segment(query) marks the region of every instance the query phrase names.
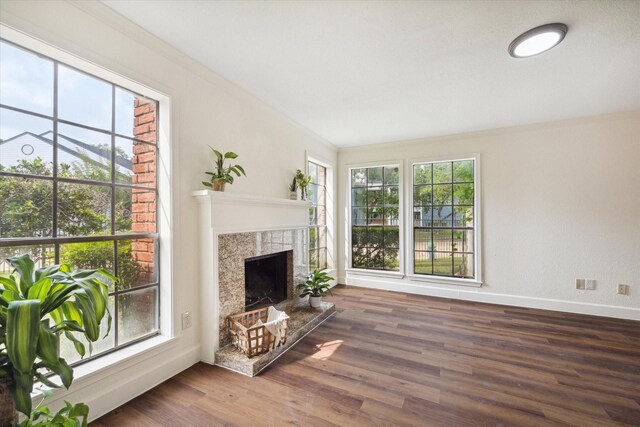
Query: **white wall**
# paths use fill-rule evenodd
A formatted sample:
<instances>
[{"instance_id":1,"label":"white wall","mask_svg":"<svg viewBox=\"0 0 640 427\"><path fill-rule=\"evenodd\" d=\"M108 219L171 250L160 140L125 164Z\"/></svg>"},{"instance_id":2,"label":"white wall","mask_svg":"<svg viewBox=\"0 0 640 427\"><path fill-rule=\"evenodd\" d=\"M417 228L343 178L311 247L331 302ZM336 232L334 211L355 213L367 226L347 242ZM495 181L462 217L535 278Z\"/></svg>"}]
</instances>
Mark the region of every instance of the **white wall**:
<instances>
[{"instance_id":1,"label":"white wall","mask_svg":"<svg viewBox=\"0 0 640 427\"><path fill-rule=\"evenodd\" d=\"M404 171L410 171L409 160L460 154L480 153L481 165L482 240L483 258L483 288L473 288L451 285L427 284L406 279L381 279L369 276L345 275L347 250L344 244L339 245L339 274L342 282L449 297L640 319L640 111L437 138L423 139L341 150L339 156L339 191L338 242L346 241L345 222L349 164L386 161L400 159L405 161ZM575 289L575 278L597 279L596 291L579 291ZM617 282L631 285L630 296L616 295Z\"/></svg>"},{"instance_id":2,"label":"white wall","mask_svg":"<svg viewBox=\"0 0 640 427\"><path fill-rule=\"evenodd\" d=\"M5 24L161 92L171 97L172 118L171 122L173 222L173 318L176 325L183 311L192 311L195 327L182 331L176 327L177 340L162 346L162 351L152 351L142 356L132 356L99 375L90 375L77 382L71 393L63 393L68 400L87 402L92 409L91 416L96 417L141 393L199 360L199 259L197 252L199 237L197 203L190 193L202 187L200 183L206 176L204 172L212 169L209 145L222 150L232 150L239 154L238 162L244 166L249 177L239 179L226 191L287 198L288 184L296 169L304 169L307 154L334 164L337 160L337 149L237 87L147 33L99 3L93 2L70 3L58 1L23 2L3 1L0 5L0 21Z\"/></svg>"}]
</instances>

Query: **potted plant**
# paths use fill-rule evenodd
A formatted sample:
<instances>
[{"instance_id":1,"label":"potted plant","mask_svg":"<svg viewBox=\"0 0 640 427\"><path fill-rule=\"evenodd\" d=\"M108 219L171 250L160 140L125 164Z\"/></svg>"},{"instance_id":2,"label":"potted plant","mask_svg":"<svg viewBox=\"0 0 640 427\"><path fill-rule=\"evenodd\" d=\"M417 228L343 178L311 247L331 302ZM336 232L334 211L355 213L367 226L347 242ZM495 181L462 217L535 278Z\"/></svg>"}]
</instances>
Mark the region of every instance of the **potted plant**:
<instances>
[{"instance_id":1,"label":"potted plant","mask_svg":"<svg viewBox=\"0 0 640 427\"><path fill-rule=\"evenodd\" d=\"M296 172L294 179L300 189L301 196L301 200L306 200L309 194L308 186L312 180L311 176L305 176L299 168Z\"/></svg>"},{"instance_id":2,"label":"potted plant","mask_svg":"<svg viewBox=\"0 0 640 427\"><path fill-rule=\"evenodd\" d=\"M310 296L309 297L310 306L314 308L321 307L322 297L328 293L331 294L331 291L329 282L335 279L326 273L316 269L308 276L306 282L297 285L297 289L301 291L300 297Z\"/></svg>"},{"instance_id":3,"label":"potted plant","mask_svg":"<svg viewBox=\"0 0 640 427\"><path fill-rule=\"evenodd\" d=\"M298 191L298 184L295 176L292 180L291 184L289 185L290 197L288 197L292 200L297 200L298 196L297 189Z\"/></svg>"},{"instance_id":4,"label":"potted plant","mask_svg":"<svg viewBox=\"0 0 640 427\"><path fill-rule=\"evenodd\" d=\"M117 281L116 277L104 270L72 270L66 263L37 269L28 254L7 258L14 271L7 277L0 274L0 410L0 425L10 425L17 421L17 410L29 417L22 425L41 425L39 421L31 424L31 420L42 418L49 419L49 425L57 425L52 420L84 418L86 405L72 405L52 415L47 408L38 408L32 415L32 404L31 395L36 381L53 388L60 387L44 374L47 370L57 376L68 390L73 380L73 370L60 355L60 335L64 334L74 345L76 351L83 357L86 351L83 343L78 339L77 334L86 338L91 352L91 343L100 339L100 324L107 315L108 335L111 324L111 315L108 309L108 288L100 279L101 275Z\"/></svg>"},{"instance_id":5,"label":"potted plant","mask_svg":"<svg viewBox=\"0 0 640 427\"><path fill-rule=\"evenodd\" d=\"M215 172L206 172L206 174L211 176L210 182L201 182L207 187L211 188L215 191L224 191L225 186L227 183L232 184L234 181L233 173L238 177L242 175L247 176L242 166L238 165L231 165L226 168L224 164L226 159L235 159L239 156L233 152L226 152L224 155L220 152L210 147L216 156L215 167Z\"/></svg>"}]
</instances>

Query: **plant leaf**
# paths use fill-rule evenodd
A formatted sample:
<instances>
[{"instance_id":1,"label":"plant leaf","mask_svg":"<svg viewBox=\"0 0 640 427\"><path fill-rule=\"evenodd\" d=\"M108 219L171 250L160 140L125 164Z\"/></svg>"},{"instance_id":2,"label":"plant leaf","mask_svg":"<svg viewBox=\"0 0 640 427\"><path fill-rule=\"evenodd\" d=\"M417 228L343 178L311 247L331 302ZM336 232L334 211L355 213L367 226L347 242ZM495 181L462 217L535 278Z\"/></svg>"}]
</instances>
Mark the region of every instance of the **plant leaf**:
<instances>
[{"instance_id":1,"label":"plant leaf","mask_svg":"<svg viewBox=\"0 0 640 427\"><path fill-rule=\"evenodd\" d=\"M239 156L236 153L232 152L226 152L224 156L225 159L235 159Z\"/></svg>"},{"instance_id":2,"label":"plant leaf","mask_svg":"<svg viewBox=\"0 0 640 427\"><path fill-rule=\"evenodd\" d=\"M7 259L13 268L17 271L20 276L19 286L22 294L26 295L30 286L31 286L33 282L34 268L34 263L28 254L21 255L8 258Z\"/></svg>"},{"instance_id":3,"label":"plant leaf","mask_svg":"<svg viewBox=\"0 0 640 427\"><path fill-rule=\"evenodd\" d=\"M25 375L27 374L31 375L32 367L35 360L38 341L40 322L40 300L17 300L10 302L7 310L6 339L6 349L14 369L18 372Z\"/></svg>"}]
</instances>

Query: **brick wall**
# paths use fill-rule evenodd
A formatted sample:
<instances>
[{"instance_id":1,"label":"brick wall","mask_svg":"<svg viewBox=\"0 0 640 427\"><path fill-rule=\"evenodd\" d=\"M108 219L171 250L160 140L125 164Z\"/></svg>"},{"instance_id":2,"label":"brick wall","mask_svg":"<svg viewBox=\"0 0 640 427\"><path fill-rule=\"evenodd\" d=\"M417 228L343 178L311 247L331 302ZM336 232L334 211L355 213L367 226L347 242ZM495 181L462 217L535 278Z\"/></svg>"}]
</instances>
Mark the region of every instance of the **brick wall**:
<instances>
[{"instance_id":1,"label":"brick wall","mask_svg":"<svg viewBox=\"0 0 640 427\"><path fill-rule=\"evenodd\" d=\"M132 193L132 232L136 233L149 232L156 232L156 146L134 141L133 146L133 157L132 164L133 173L132 184L152 187L152 190L134 189ZM142 141L156 143L157 118L155 102L142 99L134 99L134 137ZM152 239L139 239L132 242L132 255L142 269L143 273L139 280L147 282L153 280L154 245Z\"/></svg>"}]
</instances>

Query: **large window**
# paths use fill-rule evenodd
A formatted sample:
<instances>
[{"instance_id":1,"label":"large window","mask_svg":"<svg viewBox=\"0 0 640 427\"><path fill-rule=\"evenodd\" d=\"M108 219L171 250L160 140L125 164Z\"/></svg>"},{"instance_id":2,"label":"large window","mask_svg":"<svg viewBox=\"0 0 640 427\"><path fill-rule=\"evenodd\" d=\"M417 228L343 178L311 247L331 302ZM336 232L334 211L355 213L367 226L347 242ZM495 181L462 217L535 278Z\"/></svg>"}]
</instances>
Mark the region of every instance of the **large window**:
<instances>
[{"instance_id":1,"label":"large window","mask_svg":"<svg viewBox=\"0 0 640 427\"><path fill-rule=\"evenodd\" d=\"M426 275L466 278L475 278L474 218L475 184L474 176L475 162L472 158L463 160L413 164L413 231L414 253L414 273Z\"/></svg>"},{"instance_id":2,"label":"large window","mask_svg":"<svg viewBox=\"0 0 640 427\"><path fill-rule=\"evenodd\" d=\"M309 267L312 271L316 269L322 270L327 268L327 168L309 160L308 165L309 174L312 178L310 186L310 198L312 205L310 209L309 244Z\"/></svg>"},{"instance_id":3,"label":"large window","mask_svg":"<svg viewBox=\"0 0 640 427\"><path fill-rule=\"evenodd\" d=\"M350 189L351 193L351 259L352 268L399 271L399 167L395 165L351 169Z\"/></svg>"},{"instance_id":4,"label":"large window","mask_svg":"<svg viewBox=\"0 0 640 427\"><path fill-rule=\"evenodd\" d=\"M159 313L157 202L156 178L158 103L124 88L3 40L0 44L0 211L0 274L10 274L10 267L4 260L10 256L28 252L35 261L37 267L64 262L75 268L105 268L114 272L120 279L119 284L109 283L109 307L114 319L111 335L94 345L93 355L99 355L158 333ZM72 343L63 337L62 355L70 362L78 362Z\"/></svg>"}]
</instances>

